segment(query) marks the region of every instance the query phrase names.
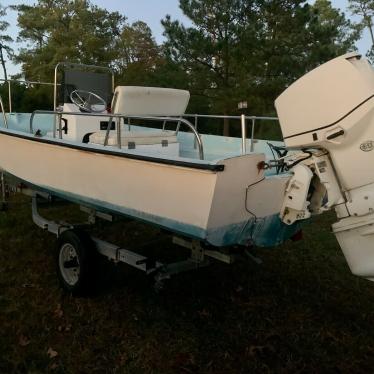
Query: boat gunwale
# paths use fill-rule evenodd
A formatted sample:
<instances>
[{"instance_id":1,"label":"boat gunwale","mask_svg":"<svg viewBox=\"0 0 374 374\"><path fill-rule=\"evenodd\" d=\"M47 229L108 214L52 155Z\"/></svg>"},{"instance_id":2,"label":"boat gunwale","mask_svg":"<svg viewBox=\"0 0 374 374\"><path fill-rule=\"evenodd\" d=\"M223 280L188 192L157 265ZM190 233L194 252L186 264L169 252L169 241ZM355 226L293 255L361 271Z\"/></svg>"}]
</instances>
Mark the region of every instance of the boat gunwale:
<instances>
[{"instance_id":1,"label":"boat gunwale","mask_svg":"<svg viewBox=\"0 0 374 374\"><path fill-rule=\"evenodd\" d=\"M120 152L113 150L103 149L85 146L58 141L61 139L46 139L30 134L22 134L13 130L0 128L0 134L12 137L20 138L25 140L64 147L82 151L96 153L118 157L131 159L140 161L149 162L160 164L176 166L188 168L218 172L224 171L225 165L219 164L201 163L170 159L130 153Z\"/></svg>"}]
</instances>

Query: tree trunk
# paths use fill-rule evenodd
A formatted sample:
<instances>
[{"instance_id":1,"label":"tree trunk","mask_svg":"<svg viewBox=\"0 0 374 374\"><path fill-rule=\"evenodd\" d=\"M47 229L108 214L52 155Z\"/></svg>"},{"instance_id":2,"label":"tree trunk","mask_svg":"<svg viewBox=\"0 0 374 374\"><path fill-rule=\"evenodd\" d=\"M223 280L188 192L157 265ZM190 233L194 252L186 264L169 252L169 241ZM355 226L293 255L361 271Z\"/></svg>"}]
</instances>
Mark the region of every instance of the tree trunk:
<instances>
[{"instance_id":1,"label":"tree trunk","mask_svg":"<svg viewBox=\"0 0 374 374\"><path fill-rule=\"evenodd\" d=\"M4 58L3 51L3 46L4 45L0 44L0 62L2 66L4 74L4 78L6 82L8 80L7 76L7 72Z\"/></svg>"},{"instance_id":2,"label":"tree trunk","mask_svg":"<svg viewBox=\"0 0 374 374\"><path fill-rule=\"evenodd\" d=\"M373 30L371 22L372 21L368 21L367 24L370 34L372 43L372 48L374 45L374 37Z\"/></svg>"}]
</instances>

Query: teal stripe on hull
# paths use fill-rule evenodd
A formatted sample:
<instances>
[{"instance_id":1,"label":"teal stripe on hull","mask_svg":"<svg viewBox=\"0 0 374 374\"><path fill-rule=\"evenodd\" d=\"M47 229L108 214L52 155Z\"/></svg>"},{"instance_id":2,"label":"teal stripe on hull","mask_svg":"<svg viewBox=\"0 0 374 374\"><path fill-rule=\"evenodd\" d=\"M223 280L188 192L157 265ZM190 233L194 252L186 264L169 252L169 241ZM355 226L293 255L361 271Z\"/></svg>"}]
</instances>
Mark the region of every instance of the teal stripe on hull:
<instances>
[{"instance_id":1,"label":"teal stripe on hull","mask_svg":"<svg viewBox=\"0 0 374 374\"><path fill-rule=\"evenodd\" d=\"M282 244L300 230L300 225L296 223L292 225L287 225L282 222L277 213L266 217L256 219L252 217L248 221L208 230L207 235L209 243L216 246L226 246L239 244L242 245L254 245L260 247L270 247Z\"/></svg>"}]
</instances>

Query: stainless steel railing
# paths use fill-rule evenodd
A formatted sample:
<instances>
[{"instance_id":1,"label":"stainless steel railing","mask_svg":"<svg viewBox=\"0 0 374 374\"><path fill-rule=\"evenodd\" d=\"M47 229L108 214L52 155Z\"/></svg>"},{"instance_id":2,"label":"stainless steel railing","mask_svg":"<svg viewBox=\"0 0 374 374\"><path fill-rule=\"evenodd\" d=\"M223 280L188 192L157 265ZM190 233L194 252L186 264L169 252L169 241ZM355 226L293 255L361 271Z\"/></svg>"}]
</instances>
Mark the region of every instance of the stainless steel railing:
<instances>
[{"instance_id":1,"label":"stainless steel railing","mask_svg":"<svg viewBox=\"0 0 374 374\"><path fill-rule=\"evenodd\" d=\"M12 100L11 87L11 83L8 79L7 81L8 87L8 101L9 113L13 112L12 111Z\"/></svg>"},{"instance_id":2,"label":"stainless steel railing","mask_svg":"<svg viewBox=\"0 0 374 374\"><path fill-rule=\"evenodd\" d=\"M8 87L8 105L9 113L13 112L12 111L12 99L11 86L11 82L15 81L17 80L9 79L0 79L0 81L7 83Z\"/></svg>"},{"instance_id":3,"label":"stainless steel railing","mask_svg":"<svg viewBox=\"0 0 374 374\"><path fill-rule=\"evenodd\" d=\"M1 95L0 96L0 105L3 117L4 123L4 127L7 128L8 128L7 117L6 119L6 114L3 102Z\"/></svg>"},{"instance_id":4,"label":"stainless steel railing","mask_svg":"<svg viewBox=\"0 0 374 374\"><path fill-rule=\"evenodd\" d=\"M111 124L115 118L118 125L122 118L128 120L127 124L129 129L131 128L131 120L156 121L162 122L162 129L165 130L167 123L177 123L176 133L178 133L182 124L188 127L194 135L194 144L195 148L198 147L199 153L199 157L202 161L204 158L204 152L203 145L200 134L197 132L199 118L224 119L229 119L240 120L241 128L241 154L247 154L247 126L249 121L251 125L250 152L254 152L255 144L254 133L255 131L256 121L278 121L278 117L245 116L246 115L236 116L214 115L186 114L182 117L194 118L194 125L189 121L181 117L131 116L120 114L100 114L76 112L66 112L39 110L35 110L30 117L30 133L33 133L33 121L36 114L55 114L55 119L53 127L53 137L56 137L58 130L59 134L59 138L62 139L62 127L61 120L63 115L91 116L108 118L108 125L104 141L104 146L108 145L109 136L111 129ZM117 126L117 147L121 149L121 126Z\"/></svg>"},{"instance_id":5,"label":"stainless steel railing","mask_svg":"<svg viewBox=\"0 0 374 374\"><path fill-rule=\"evenodd\" d=\"M184 114L182 118L194 118L194 128L197 132L199 118L207 118L224 120L225 119L240 120L241 130L241 153L244 154L247 152L247 132L248 122L251 122L250 152L254 152L255 144L254 136L256 125L256 121L278 121L277 117L254 116L238 115L216 115L194 114ZM54 106L56 106L57 86L60 86L57 82L57 71L60 66L64 65L64 63L58 63L55 69L55 83L21 80L17 80L9 79L6 81L4 79L0 79L0 81L7 82L8 86L9 106L9 113L12 113L12 104L11 83L14 82L35 85L33 84L54 86ZM4 122L7 128L5 112L3 103L0 103L3 112ZM168 120L164 120L163 127L164 130L169 118L173 118L173 122L177 122L174 117L164 117ZM177 134L180 129L180 119L178 119L176 130ZM131 127L131 119L127 115L126 118L129 118L128 124L129 130ZM194 146L195 150L198 142L195 134ZM86 67L95 68L99 68L101 67L88 65ZM112 75L112 84L114 89L114 79ZM161 117L152 117L157 120ZM78 64L69 64L67 65L80 65ZM106 69L111 72L109 68L103 68ZM107 115L103 115L104 117L108 117ZM81 115L83 114L79 113L77 114ZM190 125L192 124L188 121Z\"/></svg>"},{"instance_id":6,"label":"stainless steel railing","mask_svg":"<svg viewBox=\"0 0 374 374\"><path fill-rule=\"evenodd\" d=\"M203 144L200 135L189 121L183 118L167 117L145 116L131 116L120 114L99 114L93 113L71 112L50 111L44 110L35 110L30 117L30 133L34 134L33 126L34 116L40 114L47 114L54 115L55 117L53 128L53 136L55 139L58 131L59 133L59 138L62 139L62 116L65 115L101 117L108 118L108 125L104 142L104 146L107 146L109 136L113 119L116 119L117 124L117 147L121 150L121 126L119 126L120 120L123 118L138 120L149 121L174 122L183 124L191 130L197 143L199 152L199 158L203 161L204 155Z\"/></svg>"},{"instance_id":7,"label":"stainless steel railing","mask_svg":"<svg viewBox=\"0 0 374 374\"><path fill-rule=\"evenodd\" d=\"M186 114L182 117L194 118L194 126L197 131L198 125L198 119L201 118L219 119L221 120L228 119L239 120L241 127L241 150L242 154L246 154L247 127L249 121L251 124L250 150L250 153L254 151L255 144L254 133L255 133L256 121L274 121L278 122L279 121L277 117L255 116L246 116L243 114L239 116L229 115L214 115L192 114Z\"/></svg>"},{"instance_id":8,"label":"stainless steel railing","mask_svg":"<svg viewBox=\"0 0 374 374\"><path fill-rule=\"evenodd\" d=\"M53 83L44 82L36 81L23 80L15 79L10 79L6 80L4 79L0 79L0 82L6 82L8 85L8 105L9 113L12 113L12 95L11 84L14 83L19 83L27 85L37 85L54 86L55 84ZM60 84L58 84L56 85L60 86Z\"/></svg>"}]
</instances>

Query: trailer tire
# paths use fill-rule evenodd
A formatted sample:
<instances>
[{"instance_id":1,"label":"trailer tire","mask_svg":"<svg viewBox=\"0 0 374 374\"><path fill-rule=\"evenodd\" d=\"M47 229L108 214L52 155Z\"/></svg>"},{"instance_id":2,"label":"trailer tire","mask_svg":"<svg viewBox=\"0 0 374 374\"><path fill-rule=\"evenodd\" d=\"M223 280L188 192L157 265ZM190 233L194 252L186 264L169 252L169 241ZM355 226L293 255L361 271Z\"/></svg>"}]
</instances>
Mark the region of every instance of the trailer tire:
<instances>
[{"instance_id":1,"label":"trailer tire","mask_svg":"<svg viewBox=\"0 0 374 374\"><path fill-rule=\"evenodd\" d=\"M74 296L91 296L95 288L94 278L96 267L96 261L97 253L93 242L87 233L79 230L73 229L62 232L57 241L56 260L57 273L60 284L63 289Z\"/></svg>"}]
</instances>

